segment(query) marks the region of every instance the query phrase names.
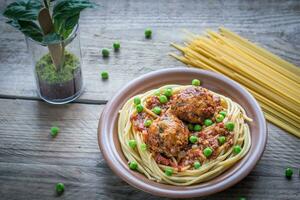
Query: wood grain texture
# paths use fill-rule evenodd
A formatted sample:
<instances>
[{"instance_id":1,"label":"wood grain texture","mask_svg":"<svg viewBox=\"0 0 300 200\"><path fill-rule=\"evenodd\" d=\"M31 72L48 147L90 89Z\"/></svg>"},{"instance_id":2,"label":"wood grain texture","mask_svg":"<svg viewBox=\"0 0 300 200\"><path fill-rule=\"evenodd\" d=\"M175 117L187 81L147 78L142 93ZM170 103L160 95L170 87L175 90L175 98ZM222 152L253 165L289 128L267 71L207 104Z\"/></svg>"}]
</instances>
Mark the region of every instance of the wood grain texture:
<instances>
[{"instance_id":1,"label":"wood grain texture","mask_svg":"<svg viewBox=\"0 0 300 200\"><path fill-rule=\"evenodd\" d=\"M207 28L216 28L223 25L259 44L295 64L300 66L300 1L296 0L283 1L279 0L269 1L252 0L244 1L235 0L231 1L223 1L169 0L163 1L112 0L108 1L97 1L100 6L96 9L85 11L81 16L80 24L81 28L81 42L84 67L85 93L76 101L81 102L106 102L121 87L132 79L148 72L167 67L183 67L183 65L166 54L171 51L176 51L169 46L170 42L182 42L184 38L183 28L198 33ZM0 96L37 99L35 88L31 62L28 56L26 46L23 35L5 23L5 19L0 16ZM121 42L121 50L118 54L111 52L110 59L102 59L100 51L105 47L112 48L112 43L117 40ZM151 40L144 39L144 30L147 26L153 30L153 36ZM102 81L99 74L103 70L107 70L110 75L109 81Z\"/></svg>"},{"instance_id":2,"label":"wood grain texture","mask_svg":"<svg viewBox=\"0 0 300 200\"><path fill-rule=\"evenodd\" d=\"M183 28L198 33L207 28L216 28L223 25L259 44L300 67L300 1L296 0L281 1L239 0L226 1L220 0L215 1L177 0L154 1L122 0L111 0L109 1L98 1L99 7L94 10L88 10L83 13L80 20L84 78L86 87L84 93L77 101L85 104L76 103L62 106L52 106L40 101L30 101L39 99L36 93L31 61L27 53L26 44L23 35L5 23L5 19L0 14L0 199L52 199L56 197L54 187L57 182L64 182L67 190L59 199L160 199L131 187L113 174L100 154L96 138L97 121L104 105L95 105L105 103L121 87L132 79L148 72L167 67L184 67L181 63L167 56L168 52L176 51L169 46L170 42L182 42L184 38ZM300 167L300 140L268 123L269 138L264 155L254 170L242 181L235 186L223 192L203 199L238 199L241 195L251 199L300 199L300 179L298 171ZM112 53L109 59L102 59L100 49L106 47L110 48L115 40L121 41L121 52ZM61 128L61 132L55 140L49 136L49 128L56 124ZM293 180L287 180L284 176L284 170L288 165L295 168ZM147 26L153 30L153 36L151 40L144 39L144 30ZM102 81L99 74L103 70L107 70L110 75L109 81ZM0 0L0 12L5 7L7 0Z\"/></svg>"},{"instance_id":3,"label":"wood grain texture","mask_svg":"<svg viewBox=\"0 0 300 200\"><path fill-rule=\"evenodd\" d=\"M61 199L154 199L161 199L133 188L114 175L107 165L99 151L97 141L97 122L104 105L71 104L62 106L52 106L43 102L26 100L8 100L0 99L0 199L32 199L53 199L55 195L54 187L57 182L64 182L66 190ZM281 130L270 124L268 124L269 138L263 157L253 171L242 181L230 189L203 199L238 199L241 195L251 199L284 199L295 200L300 198L300 179L298 171L294 171L294 176L290 181L284 177L285 167L290 166L298 170L300 166L300 140L293 136L287 134L283 134ZM59 135L54 139L49 136L49 130L52 125L58 125L61 129Z\"/></svg>"}]
</instances>

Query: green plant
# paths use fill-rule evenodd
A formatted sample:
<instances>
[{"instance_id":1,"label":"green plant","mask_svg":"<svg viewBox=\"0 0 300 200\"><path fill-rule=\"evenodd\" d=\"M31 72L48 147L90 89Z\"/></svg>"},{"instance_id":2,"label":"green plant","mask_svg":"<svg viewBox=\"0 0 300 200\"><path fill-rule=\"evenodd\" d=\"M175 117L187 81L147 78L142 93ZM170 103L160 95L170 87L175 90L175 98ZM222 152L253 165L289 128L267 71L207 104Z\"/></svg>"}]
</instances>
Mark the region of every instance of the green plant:
<instances>
[{"instance_id":1,"label":"green plant","mask_svg":"<svg viewBox=\"0 0 300 200\"><path fill-rule=\"evenodd\" d=\"M53 64L53 70L61 71L65 64L65 47L69 44L65 41L70 35L78 23L80 15L80 12L86 8L91 8L96 5L87 0L56 0L53 7L50 0L19 0L8 5L4 11L3 15L8 18L7 23L21 31L26 36L42 44L48 46L49 51ZM49 11L52 8L52 12Z\"/></svg>"},{"instance_id":2,"label":"green plant","mask_svg":"<svg viewBox=\"0 0 300 200\"><path fill-rule=\"evenodd\" d=\"M7 6L3 13L4 16L8 18L7 23L18 29L25 35L29 37L38 42L46 44L52 43L61 40L68 38L68 37L78 23L80 13L83 9L87 8L91 8L96 5L87 0L59 0L53 5L52 14L52 21L54 25L54 32L44 35L42 29L37 23L39 13L42 8L50 9L50 0L39 1L41 0L19 0L12 3Z\"/></svg>"}]
</instances>

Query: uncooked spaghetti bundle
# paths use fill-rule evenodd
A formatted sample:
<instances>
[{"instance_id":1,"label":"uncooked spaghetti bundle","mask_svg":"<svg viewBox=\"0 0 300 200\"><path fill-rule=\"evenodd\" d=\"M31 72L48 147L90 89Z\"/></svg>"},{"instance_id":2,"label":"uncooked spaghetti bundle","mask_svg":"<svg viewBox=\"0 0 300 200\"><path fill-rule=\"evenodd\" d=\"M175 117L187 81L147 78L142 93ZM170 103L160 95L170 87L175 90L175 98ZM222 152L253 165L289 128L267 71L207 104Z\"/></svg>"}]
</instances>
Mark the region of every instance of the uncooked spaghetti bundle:
<instances>
[{"instance_id":1,"label":"uncooked spaghetti bundle","mask_svg":"<svg viewBox=\"0 0 300 200\"><path fill-rule=\"evenodd\" d=\"M225 75L236 81L245 87L259 102L264 112L265 116L269 121L300 138L300 68L286 61L231 31L224 28L220 28L218 33L210 30L206 31L205 35L196 35L189 33L188 38L184 46L176 44L171 44L177 49L181 51L183 55L178 55L171 53L170 55L175 58L190 66L214 71Z\"/></svg>"}]
</instances>

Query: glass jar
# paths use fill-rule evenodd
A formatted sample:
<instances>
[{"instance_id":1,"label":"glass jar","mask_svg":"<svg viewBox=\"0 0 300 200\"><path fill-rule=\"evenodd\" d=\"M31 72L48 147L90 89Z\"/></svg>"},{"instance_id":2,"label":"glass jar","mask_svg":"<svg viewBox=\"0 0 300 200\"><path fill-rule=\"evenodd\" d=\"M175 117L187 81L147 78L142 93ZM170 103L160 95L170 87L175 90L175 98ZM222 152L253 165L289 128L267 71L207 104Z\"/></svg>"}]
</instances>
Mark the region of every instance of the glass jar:
<instances>
[{"instance_id":1,"label":"glass jar","mask_svg":"<svg viewBox=\"0 0 300 200\"><path fill-rule=\"evenodd\" d=\"M79 32L79 26L77 25L67 39L54 42L48 45L34 41L30 38L26 37L27 47L32 58L38 94L40 98L51 104L64 104L72 101L79 97L83 89L83 77L81 68L82 64L82 61Z\"/></svg>"}]
</instances>

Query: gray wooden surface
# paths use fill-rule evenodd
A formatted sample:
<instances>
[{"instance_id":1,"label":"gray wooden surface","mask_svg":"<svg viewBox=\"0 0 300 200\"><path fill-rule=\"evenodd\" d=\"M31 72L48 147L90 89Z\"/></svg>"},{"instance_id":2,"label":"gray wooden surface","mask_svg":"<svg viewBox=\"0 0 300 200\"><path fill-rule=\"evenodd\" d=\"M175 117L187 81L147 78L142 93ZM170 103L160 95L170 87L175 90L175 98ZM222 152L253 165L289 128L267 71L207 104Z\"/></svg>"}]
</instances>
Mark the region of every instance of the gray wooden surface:
<instances>
[{"instance_id":1,"label":"gray wooden surface","mask_svg":"<svg viewBox=\"0 0 300 200\"><path fill-rule=\"evenodd\" d=\"M215 1L211 0L203 1L180 0L126 1L98 1L98 9L85 11L80 19L81 33L81 43L84 63L83 67L86 85L85 92L75 103L61 106L53 106L40 101L36 95L32 69L23 35L4 23L5 19L0 16L0 199L56 199L54 188L56 182L65 182L66 190L61 199L158 199L158 198L135 189L122 181L111 172L100 153L96 138L97 121L104 105L119 88L134 78L151 71L168 67L184 67L182 64L167 56L168 52L175 51L169 46L169 42L182 42L184 38L183 29L200 32L207 28L216 28L223 25L260 44L271 51L300 66L300 1ZM245 179L230 189L202 199L238 199L241 195L251 199L300 199L300 179L298 171L300 167L300 140L286 133L272 124L268 124L269 139L265 153L258 165ZM110 59L102 60L100 52L101 48L110 47L115 40L121 41L121 50L118 54L112 53ZM62 131L56 139L49 138L49 128L53 125L58 125ZM297 169L291 181L284 178L284 170L288 165ZM147 27L152 28L154 37L150 40L144 39L143 31ZM99 75L102 69L110 72L109 80L103 82ZM0 0L0 11L7 2Z\"/></svg>"}]
</instances>

